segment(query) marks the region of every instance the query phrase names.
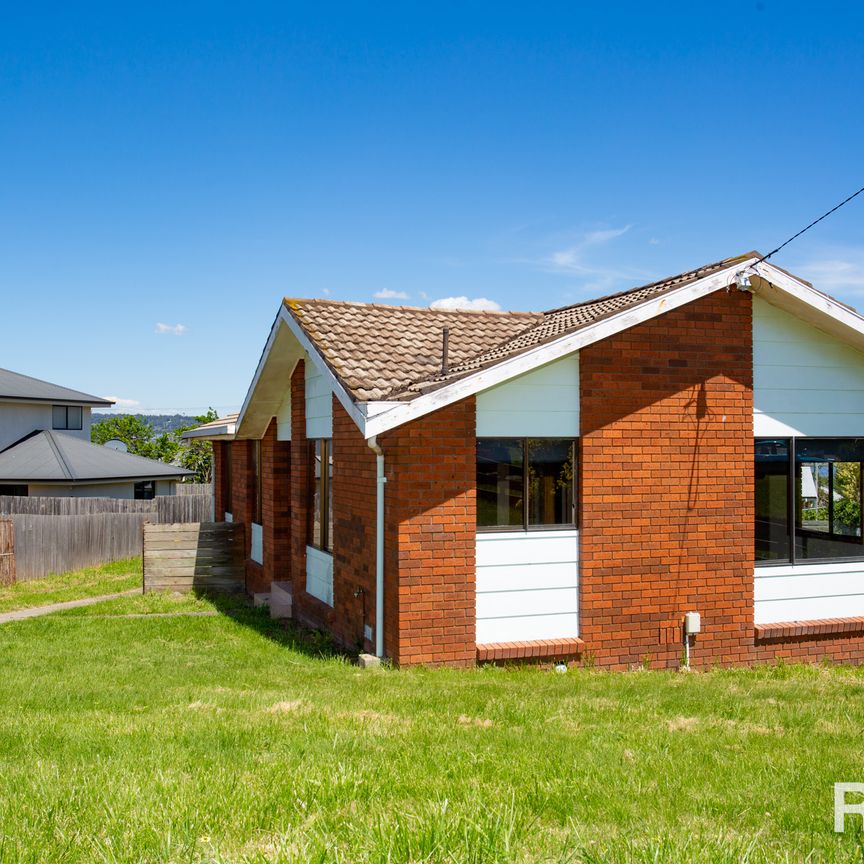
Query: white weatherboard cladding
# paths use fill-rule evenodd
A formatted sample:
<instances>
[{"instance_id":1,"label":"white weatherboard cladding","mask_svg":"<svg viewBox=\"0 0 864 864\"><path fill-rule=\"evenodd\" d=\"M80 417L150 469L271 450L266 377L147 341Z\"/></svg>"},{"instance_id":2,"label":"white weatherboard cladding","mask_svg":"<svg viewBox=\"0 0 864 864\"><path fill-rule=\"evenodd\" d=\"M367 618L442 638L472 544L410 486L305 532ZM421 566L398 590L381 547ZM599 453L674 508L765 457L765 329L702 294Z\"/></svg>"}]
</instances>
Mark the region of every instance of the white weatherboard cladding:
<instances>
[{"instance_id":1,"label":"white weatherboard cladding","mask_svg":"<svg viewBox=\"0 0 864 864\"><path fill-rule=\"evenodd\" d=\"M477 437L577 437L579 433L579 354L574 353L477 394Z\"/></svg>"},{"instance_id":2,"label":"white weatherboard cladding","mask_svg":"<svg viewBox=\"0 0 864 864\"><path fill-rule=\"evenodd\" d=\"M321 373L311 359L307 355L305 363L306 433L307 437L312 439L332 437L332 394L329 382Z\"/></svg>"},{"instance_id":3,"label":"white weatherboard cladding","mask_svg":"<svg viewBox=\"0 0 864 864\"><path fill-rule=\"evenodd\" d=\"M864 562L827 563L768 566L756 568L754 578L754 620L756 624L764 624L828 618L864 617Z\"/></svg>"},{"instance_id":4,"label":"white weatherboard cladding","mask_svg":"<svg viewBox=\"0 0 864 864\"><path fill-rule=\"evenodd\" d=\"M753 301L754 399L754 432L757 437L786 436L864 436L864 354L755 295Z\"/></svg>"},{"instance_id":5,"label":"white weatherboard cladding","mask_svg":"<svg viewBox=\"0 0 864 864\"><path fill-rule=\"evenodd\" d=\"M277 440L282 441L291 441L291 386L289 380L283 400L280 405L276 415L277 425Z\"/></svg>"},{"instance_id":6,"label":"white weatherboard cladding","mask_svg":"<svg viewBox=\"0 0 864 864\"><path fill-rule=\"evenodd\" d=\"M476 640L477 644L545 639L572 638L578 636L578 530L478 533L476 543L477 564L476 575Z\"/></svg>"},{"instance_id":7,"label":"white weatherboard cladding","mask_svg":"<svg viewBox=\"0 0 864 864\"><path fill-rule=\"evenodd\" d=\"M251 525L251 543L250 558L257 563L263 564L263 529L261 525L253 522Z\"/></svg>"},{"instance_id":8,"label":"white weatherboard cladding","mask_svg":"<svg viewBox=\"0 0 864 864\"><path fill-rule=\"evenodd\" d=\"M306 546L306 592L328 605L333 607L333 556L314 547Z\"/></svg>"}]
</instances>

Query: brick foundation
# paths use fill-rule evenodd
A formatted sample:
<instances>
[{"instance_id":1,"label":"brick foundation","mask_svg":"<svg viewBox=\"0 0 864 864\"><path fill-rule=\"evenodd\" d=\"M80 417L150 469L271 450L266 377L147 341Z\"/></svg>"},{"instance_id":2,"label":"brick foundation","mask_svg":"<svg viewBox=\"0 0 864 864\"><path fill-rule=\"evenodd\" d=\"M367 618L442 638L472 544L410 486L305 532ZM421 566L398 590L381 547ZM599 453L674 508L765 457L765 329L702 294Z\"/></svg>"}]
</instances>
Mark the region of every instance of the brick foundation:
<instances>
[{"instance_id":1,"label":"brick foundation","mask_svg":"<svg viewBox=\"0 0 864 864\"><path fill-rule=\"evenodd\" d=\"M746 293L721 291L583 349L580 356L581 393L580 486L581 637L598 667L625 668L645 662L657 667L678 667L681 654L680 625L685 611L700 611L703 630L692 649L692 665L745 663L753 657L753 433L751 296Z\"/></svg>"}]
</instances>

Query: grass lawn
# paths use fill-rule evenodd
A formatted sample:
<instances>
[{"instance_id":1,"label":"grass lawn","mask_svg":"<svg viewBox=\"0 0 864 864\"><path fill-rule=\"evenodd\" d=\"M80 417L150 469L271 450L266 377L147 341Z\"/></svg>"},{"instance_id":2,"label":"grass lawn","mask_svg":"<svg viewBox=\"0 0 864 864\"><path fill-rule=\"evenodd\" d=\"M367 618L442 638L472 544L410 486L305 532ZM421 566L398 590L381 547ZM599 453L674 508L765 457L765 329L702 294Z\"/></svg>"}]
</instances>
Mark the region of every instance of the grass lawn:
<instances>
[{"instance_id":1,"label":"grass lawn","mask_svg":"<svg viewBox=\"0 0 864 864\"><path fill-rule=\"evenodd\" d=\"M133 558L40 579L21 582L8 586L0 586L0 613L93 596L115 593L141 586L141 558Z\"/></svg>"},{"instance_id":2,"label":"grass lawn","mask_svg":"<svg viewBox=\"0 0 864 864\"><path fill-rule=\"evenodd\" d=\"M123 617L135 613L214 610L206 600L148 595L0 627L0 854L1 862L474 862L668 862L862 861L860 817L845 835L833 834L833 782L864 781L864 671L784 666L686 675L660 672L613 674L582 670L560 675L535 669L422 670L358 670L316 643L271 625L259 611L225 607L219 615Z\"/></svg>"}]
</instances>

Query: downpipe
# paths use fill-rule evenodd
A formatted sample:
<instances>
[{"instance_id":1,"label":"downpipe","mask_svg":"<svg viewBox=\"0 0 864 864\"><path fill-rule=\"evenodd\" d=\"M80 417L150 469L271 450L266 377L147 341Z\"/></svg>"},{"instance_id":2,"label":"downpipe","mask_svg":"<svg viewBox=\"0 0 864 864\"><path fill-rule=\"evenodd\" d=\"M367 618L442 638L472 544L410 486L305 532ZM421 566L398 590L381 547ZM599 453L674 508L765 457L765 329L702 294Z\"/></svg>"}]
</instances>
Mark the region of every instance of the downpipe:
<instances>
[{"instance_id":1,"label":"downpipe","mask_svg":"<svg viewBox=\"0 0 864 864\"><path fill-rule=\"evenodd\" d=\"M367 445L376 455L376 578L375 605L375 653L378 658L383 658L384 654L384 492L386 483L384 453L377 441L377 436L373 436L367 440Z\"/></svg>"}]
</instances>

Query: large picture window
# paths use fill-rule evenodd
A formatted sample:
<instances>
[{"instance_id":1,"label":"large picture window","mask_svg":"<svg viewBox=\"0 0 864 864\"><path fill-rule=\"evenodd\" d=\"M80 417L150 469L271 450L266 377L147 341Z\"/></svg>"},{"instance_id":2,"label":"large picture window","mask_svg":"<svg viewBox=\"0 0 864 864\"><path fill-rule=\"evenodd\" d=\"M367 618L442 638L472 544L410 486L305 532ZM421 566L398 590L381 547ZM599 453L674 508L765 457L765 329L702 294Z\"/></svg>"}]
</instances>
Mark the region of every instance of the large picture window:
<instances>
[{"instance_id":1,"label":"large picture window","mask_svg":"<svg viewBox=\"0 0 864 864\"><path fill-rule=\"evenodd\" d=\"M485 438L477 440L477 523L480 530L525 530L575 526L575 480L576 442L572 439L534 438Z\"/></svg>"},{"instance_id":2,"label":"large picture window","mask_svg":"<svg viewBox=\"0 0 864 864\"><path fill-rule=\"evenodd\" d=\"M862 466L864 462L864 439L851 438L756 439L755 489L756 519L756 563L848 559L864 559L864 523L862 519Z\"/></svg>"},{"instance_id":3,"label":"large picture window","mask_svg":"<svg viewBox=\"0 0 864 864\"><path fill-rule=\"evenodd\" d=\"M309 441L309 464L310 484L308 544L326 552L332 552L333 526L333 517L331 489L333 468L332 459L332 439L317 439Z\"/></svg>"}]
</instances>

